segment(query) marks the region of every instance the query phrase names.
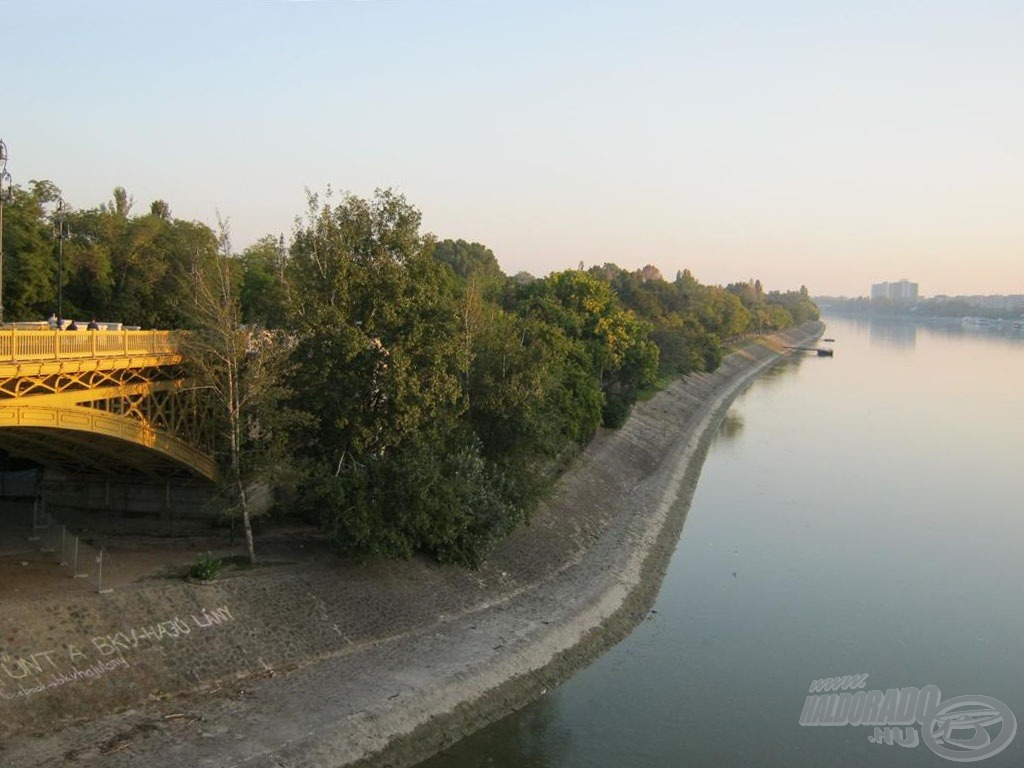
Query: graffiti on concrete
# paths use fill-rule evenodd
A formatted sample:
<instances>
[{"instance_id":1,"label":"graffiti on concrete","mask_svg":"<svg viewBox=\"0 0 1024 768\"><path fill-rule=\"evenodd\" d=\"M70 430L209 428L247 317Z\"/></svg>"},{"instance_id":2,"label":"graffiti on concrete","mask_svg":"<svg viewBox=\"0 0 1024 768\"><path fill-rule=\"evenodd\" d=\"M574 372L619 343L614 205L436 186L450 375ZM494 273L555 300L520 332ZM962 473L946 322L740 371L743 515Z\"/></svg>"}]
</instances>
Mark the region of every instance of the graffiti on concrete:
<instances>
[{"instance_id":1,"label":"graffiti on concrete","mask_svg":"<svg viewBox=\"0 0 1024 768\"><path fill-rule=\"evenodd\" d=\"M76 644L69 643L61 648L37 651L20 655L0 653L0 703L21 700L33 695L85 680L93 681L112 673L130 668L130 662L124 657L145 646L155 647L164 643L179 641L235 620L227 605L209 610L204 609L185 618L177 616L156 623L125 628L109 634L93 636L88 642Z\"/></svg>"},{"instance_id":2,"label":"graffiti on concrete","mask_svg":"<svg viewBox=\"0 0 1024 768\"><path fill-rule=\"evenodd\" d=\"M129 628L112 634L93 637L91 642L102 656L110 656L121 652L133 650L145 643L159 643L166 640L175 640L191 634L193 625L200 631L234 619L229 609L225 606L207 612L205 608L199 615L192 615L189 621L177 616L155 624Z\"/></svg>"}]
</instances>

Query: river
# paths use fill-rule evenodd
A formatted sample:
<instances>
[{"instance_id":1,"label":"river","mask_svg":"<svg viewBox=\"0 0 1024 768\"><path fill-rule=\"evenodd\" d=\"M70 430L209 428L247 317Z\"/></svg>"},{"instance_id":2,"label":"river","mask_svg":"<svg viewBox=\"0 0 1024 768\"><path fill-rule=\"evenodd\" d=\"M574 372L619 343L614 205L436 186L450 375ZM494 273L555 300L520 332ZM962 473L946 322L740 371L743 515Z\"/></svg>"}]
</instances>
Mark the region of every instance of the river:
<instances>
[{"instance_id":1,"label":"river","mask_svg":"<svg viewBox=\"0 0 1024 768\"><path fill-rule=\"evenodd\" d=\"M821 768L856 765L913 767L953 765L948 752L980 759L985 768L1024 766L1024 733L986 758L1011 726L1004 709L1024 719L1024 355L1021 332L968 332L953 324L825 318L835 358L805 357L779 365L735 400L712 445L681 536L652 612L630 636L556 690L422 764L420 768L606 768L708 766ZM813 680L866 673L865 691L937 685L943 701L966 695L995 698L1000 716L984 730L959 729L956 742L938 742L946 757L921 743L914 747L872 742L876 730L869 726L801 727L801 715ZM900 729L907 740L925 726ZM951 713L980 709L976 702Z\"/></svg>"}]
</instances>

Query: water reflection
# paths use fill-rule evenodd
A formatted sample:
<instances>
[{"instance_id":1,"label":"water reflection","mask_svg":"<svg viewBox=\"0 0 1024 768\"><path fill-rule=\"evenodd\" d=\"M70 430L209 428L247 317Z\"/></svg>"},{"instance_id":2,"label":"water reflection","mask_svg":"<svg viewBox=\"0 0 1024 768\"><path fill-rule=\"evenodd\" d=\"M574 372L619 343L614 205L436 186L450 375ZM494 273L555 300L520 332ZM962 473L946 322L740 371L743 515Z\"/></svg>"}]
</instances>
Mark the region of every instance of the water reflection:
<instances>
[{"instance_id":1,"label":"water reflection","mask_svg":"<svg viewBox=\"0 0 1024 768\"><path fill-rule=\"evenodd\" d=\"M482 760L471 759L479 766L498 766L507 764L507 755L514 755L514 764L523 768L557 768L565 764L566 757L571 750L573 735L572 731L559 726L555 700L552 696L545 696L520 711L502 719L472 736L473 755L487 754ZM452 754L442 753L416 766L419 768L440 768L451 765ZM458 744L453 750L465 749L464 744Z\"/></svg>"},{"instance_id":2,"label":"water reflection","mask_svg":"<svg viewBox=\"0 0 1024 768\"><path fill-rule=\"evenodd\" d=\"M964 340L983 340L988 343L1006 344L1018 347L1024 339L1024 334L1021 329L1015 327L1010 323L980 325L966 324L956 317L948 319L931 319L921 326L925 332L933 335Z\"/></svg>"},{"instance_id":3,"label":"water reflection","mask_svg":"<svg viewBox=\"0 0 1024 768\"><path fill-rule=\"evenodd\" d=\"M918 327L916 321L899 320L880 318L871 318L869 322L869 340L872 345L883 345L914 348L917 342L917 331Z\"/></svg>"},{"instance_id":4,"label":"water reflection","mask_svg":"<svg viewBox=\"0 0 1024 768\"><path fill-rule=\"evenodd\" d=\"M1024 327L1017 327L1010 321L996 321L979 324L965 323L960 317L940 318L861 317L837 317L829 321L834 325L839 324L858 335L866 334L871 345L892 347L913 350L923 337L940 337L949 339L974 340L1017 346L1024 340ZM825 336L832 336L832 330L826 330ZM836 342L841 344L844 339L840 338Z\"/></svg>"},{"instance_id":5,"label":"water reflection","mask_svg":"<svg viewBox=\"0 0 1024 768\"><path fill-rule=\"evenodd\" d=\"M718 434L718 438L724 440L732 440L739 436L742 431L744 426L744 422L742 414L734 410L728 411L719 427Z\"/></svg>"},{"instance_id":6,"label":"water reflection","mask_svg":"<svg viewBox=\"0 0 1024 768\"><path fill-rule=\"evenodd\" d=\"M811 353L794 353L792 357L786 358L761 374L757 380L757 386L772 388L784 383L798 372L800 365L811 355ZM747 386L747 391L754 383Z\"/></svg>"}]
</instances>

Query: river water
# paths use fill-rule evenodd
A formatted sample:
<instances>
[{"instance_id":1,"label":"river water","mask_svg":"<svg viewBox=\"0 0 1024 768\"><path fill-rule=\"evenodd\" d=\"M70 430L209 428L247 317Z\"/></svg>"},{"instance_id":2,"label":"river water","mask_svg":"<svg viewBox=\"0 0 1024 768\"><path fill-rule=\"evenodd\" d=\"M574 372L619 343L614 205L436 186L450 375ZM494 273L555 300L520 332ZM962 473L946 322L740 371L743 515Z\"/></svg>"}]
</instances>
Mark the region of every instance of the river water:
<instances>
[{"instance_id":1,"label":"river water","mask_svg":"<svg viewBox=\"0 0 1024 768\"><path fill-rule=\"evenodd\" d=\"M799 723L812 680L867 673L865 691L937 685L944 701L963 695L992 697L1024 720L1024 340L1019 332L966 332L957 325L827 318L826 337L834 337L835 358L806 357L780 365L737 398L712 445L681 536L653 610L629 637L555 691L422 764L422 768L606 768L708 766L897 766L905 768L956 764L922 743L913 748L868 741L876 730L869 726L804 727ZM973 735L985 742L977 729L960 729L944 747L987 768L1024 767L1024 732L988 758L980 747L961 746ZM1006 716L982 730L996 743L1011 721ZM953 712L981 710L977 703Z\"/></svg>"}]
</instances>

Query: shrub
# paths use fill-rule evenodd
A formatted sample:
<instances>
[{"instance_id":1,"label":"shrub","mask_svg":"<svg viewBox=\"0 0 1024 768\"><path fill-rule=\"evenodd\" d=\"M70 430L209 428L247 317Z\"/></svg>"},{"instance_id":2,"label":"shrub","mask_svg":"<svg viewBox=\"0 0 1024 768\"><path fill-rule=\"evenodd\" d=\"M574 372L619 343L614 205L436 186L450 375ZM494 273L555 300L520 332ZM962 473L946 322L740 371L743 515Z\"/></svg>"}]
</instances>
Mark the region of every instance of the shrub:
<instances>
[{"instance_id":1,"label":"shrub","mask_svg":"<svg viewBox=\"0 0 1024 768\"><path fill-rule=\"evenodd\" d=\"M197 558L197 561L190 567L188 575L192 578L203 581L210 581L216 579L222 567L222 560L213 557L211 553L207 552Z\"/></svg>"}]
</instances>

